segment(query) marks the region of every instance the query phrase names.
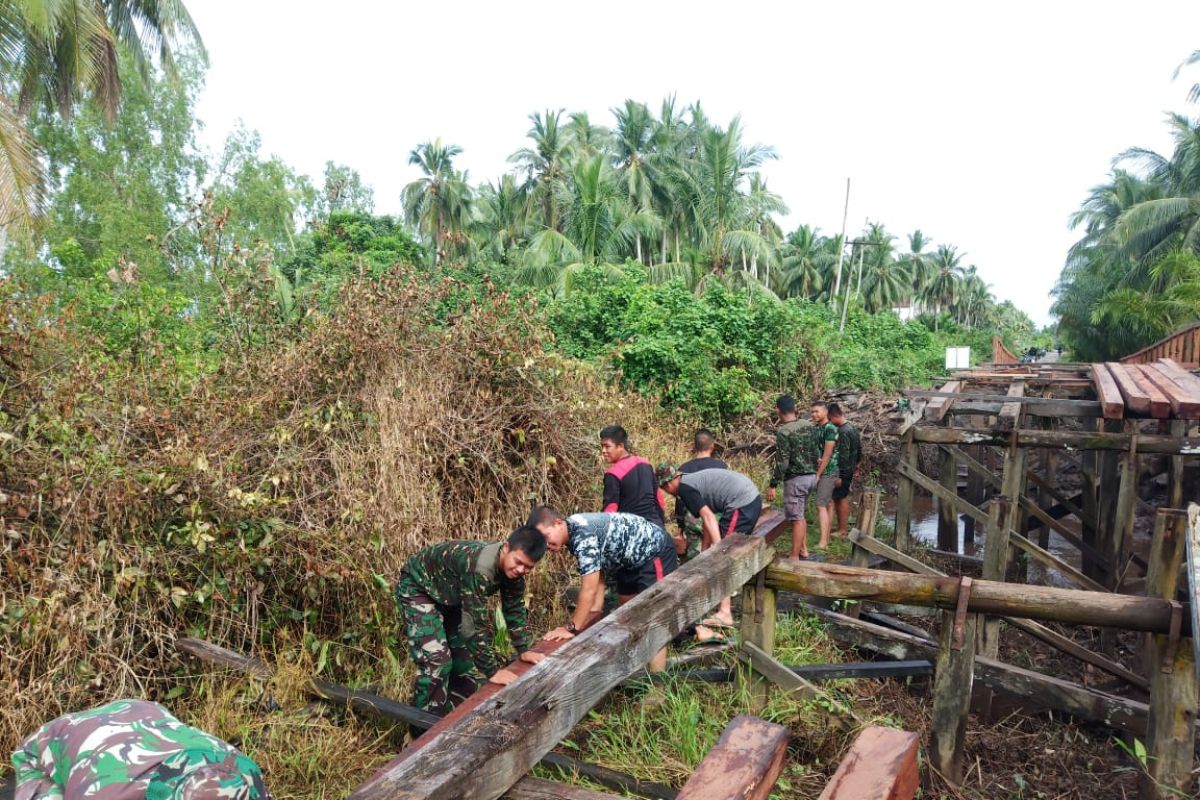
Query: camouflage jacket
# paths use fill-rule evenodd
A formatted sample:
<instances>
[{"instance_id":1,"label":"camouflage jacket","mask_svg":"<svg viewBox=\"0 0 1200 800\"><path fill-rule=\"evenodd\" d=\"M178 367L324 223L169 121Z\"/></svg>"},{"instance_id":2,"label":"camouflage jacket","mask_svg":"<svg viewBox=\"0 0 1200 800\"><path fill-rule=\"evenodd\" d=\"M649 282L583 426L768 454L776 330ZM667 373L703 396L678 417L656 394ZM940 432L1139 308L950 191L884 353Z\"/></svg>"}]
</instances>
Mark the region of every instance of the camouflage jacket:
<instances>
[{"instance_id":1,"label":"camouflage jacket","mask_svg":"<svg viewBox=\"0 0 1200 800\"><path fill-rule=\"evenodd\" d=\"M101 707L62 716L44 725L12 755L16 781L15 800L56 800L86 798L97 800L170 800L187 797L236 800L264 800L269 797L257 764L225 742L179 721L159 704L138 700L118 700Z\"/></svg>"},{"instance_id":2,"label":"camouflage jacket","mask_svg":"<svg viewBox=\"0 0 1200 800\"><path fill-rule=\"evenodd\" d=\"M838 429L838 442L836 448L839 469L843 471L851 471L855 469L861 460L862 448L860 433L852 423L844 422Z\"/></svg>"},{"instance_id":3,"label":"camouflage jacket","mask_svg":"<svg viewBox=\"0 0 1200 800\"><path fill-rule=\"evenodd\" d=\"M776 441L775 466L771 485L776 486L797 476L814 474L819 461L819 453L814 446L814 425L807 419L794 419L783 424L776 430Z\"/></svg>"},{"instance_id":4,"label":"camouflage jacket","mask_svg":"<svg viewBox=\"0 0 1200 800\"><path fill-rule=\"evenodd\" d=\"M487 605L489 595L499 593L502 611L514 647L520 652L529 648L524 578L509 580L500 567L499 556L502 544L473 541L448 541L427 547L414 554L405 565L395 590L398 597L412 597L423 593L440 606L461 607L462 619L460 630L473 663L485 675L490 675L503 664L493 645L494 631Z\"/></svg>"},{"instance_id":5,"label":"camouflage jacket","mask_svg":"<svg viewBox=\"0 0 1200 800\"><path fill-rule=\"evenodd\" d=\"M829 461L822 475L837 475L839 468L839 455L836 443L838 439L838 427L832 423L827 422L822 426L813 426L814 452L814 466L819 465L826 442L836 442Z\"/></svg>"}]
</instances>

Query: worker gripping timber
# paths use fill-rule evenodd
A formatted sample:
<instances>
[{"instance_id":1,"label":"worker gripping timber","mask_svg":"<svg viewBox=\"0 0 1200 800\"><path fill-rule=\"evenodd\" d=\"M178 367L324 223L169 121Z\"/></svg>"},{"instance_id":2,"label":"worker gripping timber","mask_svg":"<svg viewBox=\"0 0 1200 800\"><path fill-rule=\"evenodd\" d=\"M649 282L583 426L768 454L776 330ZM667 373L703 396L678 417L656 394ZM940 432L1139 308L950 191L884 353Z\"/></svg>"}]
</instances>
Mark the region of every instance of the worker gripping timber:
<instances>
[{"instance_id":1,"label":"worker gripping timber","mask_svg":"<svg viewBox=\"0 0 1200 800\"><path fill-rule=\"evenodd\" d=\"M436 544L420 550L407 561L394 591L405 622L411 657L418 670L414 688L412 705L434 714L444 714L479 688L480 678L488 675L493 683L508 684L516 676L505 668L493 644L493 632L487 597L499 593L500 605L513 645L526 661L534 663L539 657L525 652L529 645L524 575L531 571L547 550L545 537L535 529L523 526L513 531L505 542L452 541Z\"/></svg>"}]
</instances>

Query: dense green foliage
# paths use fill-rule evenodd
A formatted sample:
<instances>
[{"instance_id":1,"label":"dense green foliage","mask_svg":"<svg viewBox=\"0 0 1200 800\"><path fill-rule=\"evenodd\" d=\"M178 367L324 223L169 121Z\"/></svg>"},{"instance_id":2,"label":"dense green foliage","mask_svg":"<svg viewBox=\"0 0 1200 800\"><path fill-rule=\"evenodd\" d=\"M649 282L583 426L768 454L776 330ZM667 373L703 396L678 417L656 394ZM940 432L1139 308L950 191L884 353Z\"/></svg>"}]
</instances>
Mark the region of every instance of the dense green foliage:
<instances>
[{"instance_id":1,"label":"dense green foliage","mask_svg":"<svg viewBox=\"0 0 1200 800\"><path fill-rule=\"evenodd\" d=\"M1176 146L1169 157L1136 147L1117 156L1109 181L1093 188L1071 223L1085 234L1073 247L1055 290L1057 299L1052 311L1060 317L1060 335L1078 360L1114 360L1141 348L1200 318L1200 122L1174 113L1167 120Z\"/></svg>"}]
</instances>

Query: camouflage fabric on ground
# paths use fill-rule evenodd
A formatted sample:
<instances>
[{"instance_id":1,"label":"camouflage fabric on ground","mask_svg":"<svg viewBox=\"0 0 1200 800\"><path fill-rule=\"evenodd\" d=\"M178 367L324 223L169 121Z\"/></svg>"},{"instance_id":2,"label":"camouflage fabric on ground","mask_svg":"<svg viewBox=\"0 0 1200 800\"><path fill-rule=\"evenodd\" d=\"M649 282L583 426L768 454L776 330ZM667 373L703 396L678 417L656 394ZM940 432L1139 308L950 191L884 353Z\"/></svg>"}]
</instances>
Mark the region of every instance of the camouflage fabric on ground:
<instances>
[{"instance_id":1,"label":"camouflage fabric on ground","mask_svg":"<svg viewBox=\"0 0 1200 800\"><path fill-rule=\"evenodd\" d=\"M40 728L11 756L16 778L15 800L186 800L258 800L269 797L258 764L225 742L179 721L161 705L141 700L119 700L100 707L59 717Z\"/></svg>"}]
</instances>

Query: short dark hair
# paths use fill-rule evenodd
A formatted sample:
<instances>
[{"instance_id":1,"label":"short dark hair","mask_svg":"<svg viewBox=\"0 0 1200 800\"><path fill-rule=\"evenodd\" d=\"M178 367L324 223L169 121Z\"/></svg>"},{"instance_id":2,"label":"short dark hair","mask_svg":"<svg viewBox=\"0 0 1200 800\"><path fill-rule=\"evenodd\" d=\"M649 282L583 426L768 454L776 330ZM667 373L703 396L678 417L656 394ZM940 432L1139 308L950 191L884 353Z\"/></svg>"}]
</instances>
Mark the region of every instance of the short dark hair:
<instances>
[{"instance_id":1,"label":"short dark hair","mask_svg":"<svg viewBox=\"0 0 1200 800\"><path fill-rule=\"evenodd\" d=\"M843 416L843 411L839 404L835 402L832 402L827 405L827 409L830 416Z\"/></svg>"},{"instance_id":2,"label":"short dark hair","mask_svg":"<svg viewBox=\"0 0 1200 800\"><path fill-rule=\"evenodd\" d=\"M564 518L561 513L551 506L541 505L533 508L525 524L528 527L536 529L541 525L549 524Z\"/></svg>"},{"instance_id":3,"label":"short dark hair","mask_svg":"<svg viewBox=\"0 0 1200 800\"><path fill-rule=\"evenodd\" d=\"M601 441L607 440L619 445L627 446L628 440L628 435L625 429L618 425L610 425L600 430L599 437Z\"/></svg>"},{"instance_id":4,"label":"short dark hair","mask_svg":"<svg viewBox=\"0 0 1200 800\"><path fill-rule=\"evenodd\" d=\"M544 555L547 549L547 543L544 535L534 527L523 525L512 531L507 540L510 550L519 550L525 553L529 558L535 562L539 561Z\"/></svg>"},{"instance_id":5,"label":"short dark hair","mask_svg":"<svg viewBox=\"0 0 1200 800\"><path fill-rule=\"evenodd\" d=\"M796 411L796 400L790 395L785 394L778 397L776 401L776 407L780 412L789 413Z\"/></svg>"},{"instance_id":6,"label":"short dark hair","mask_svg":"<svg viewBox=\"0 0 1200 800\"><path fill-rule=\"evenodd\" d=\"M707 428L701 428L695 432L694 436L693 447L693 452L706 451L713 449L716 445L715 438L715 434Z\"/></svg>"},{"instance_id":7,"label":"short dark hair","mask_svg":"<svg viewBox=\"0 0 1200 800\"><path fill-rule=\"evenodd\" d=\"M814 400L811 404L810 408L815 408L819 407L824 408L828 411L830 406L824 401L818 400Z\"/></svg>"}]
</instances>

